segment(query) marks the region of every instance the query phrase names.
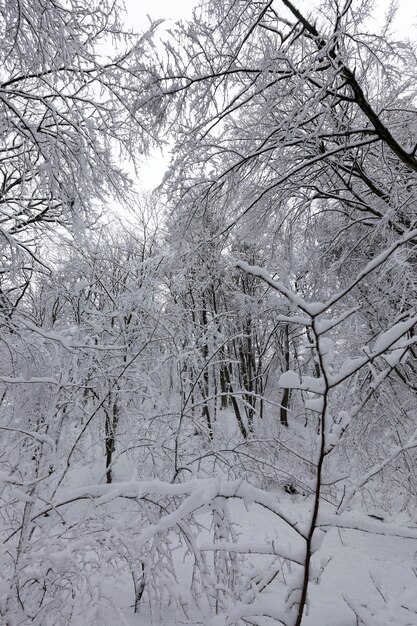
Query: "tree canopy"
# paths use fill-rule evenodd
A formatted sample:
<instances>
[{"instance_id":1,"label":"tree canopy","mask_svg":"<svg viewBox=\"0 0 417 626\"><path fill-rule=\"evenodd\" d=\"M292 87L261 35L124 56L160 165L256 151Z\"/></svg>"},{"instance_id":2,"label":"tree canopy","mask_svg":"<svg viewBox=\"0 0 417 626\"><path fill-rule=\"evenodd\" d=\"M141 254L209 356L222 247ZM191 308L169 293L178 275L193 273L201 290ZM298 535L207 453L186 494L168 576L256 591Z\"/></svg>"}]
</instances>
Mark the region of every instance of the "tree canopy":
<instances>
[{"instance_id":1,"label":"tree canopy","mask_svg":"<svg viewBox=\"0 0 417 626\"><path fill-rule=\"evenodd\" d=\"M285 626L413 624L417 618L410 547L417 537L416 286L417 65L415 44L394 35L395 6L377 33L368 0L326 0L312 9L288 0L204 0L197 4L192 16L160 34L161 24L151 23L146 33L133 34L119 2L76 0L0 0L0 331L0 531L2 563L0 574L0 622L6 626L33 625L187 624ZM153 147L170 146L171 162L160 187L151 194L138 193L141 160ZM351 593L355 558L364 558L363 589ZM388 551L408 555L397 577ZM379 549L385 568L379 579L371 568Z\"/></svg>"}]
</instances>

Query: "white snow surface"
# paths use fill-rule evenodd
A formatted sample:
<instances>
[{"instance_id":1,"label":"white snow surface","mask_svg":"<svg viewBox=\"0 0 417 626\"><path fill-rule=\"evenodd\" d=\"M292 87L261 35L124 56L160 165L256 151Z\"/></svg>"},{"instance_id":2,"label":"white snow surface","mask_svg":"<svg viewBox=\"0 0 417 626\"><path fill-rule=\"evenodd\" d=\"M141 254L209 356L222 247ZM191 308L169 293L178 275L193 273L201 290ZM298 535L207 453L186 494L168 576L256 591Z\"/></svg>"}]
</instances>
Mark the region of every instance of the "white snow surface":
<instances>
[{"instance_id":1,"label":"white snow surface","mask_svg":"<svg viewBox=\"0 0 417 626\"><path fill-rule=\"evenodd\" d=\"M361 513L351 513L339 518L330 504L323 503L323 514L320 519L323 524L337 523L346 528L332 528L320 536L325 538L313 556L312 571L314 579L310 586L307 611L302 622L303 626L357 626L356 614L364 616L370 626L416 626L417 620L417 578L415 573L417 549L417 527L408 529L383 522ZM272 571L277 564L277 555L292 559L294 571L303 560L304 542L284 522L265 508L249 503L249 497L246 503L240 500L230 501L229 507L232 518L237 525L238 541L212 543L209 531L198 547L204 551L227 549L245 554L248 568L253 570L253 575ZM181 624L201 624L212 626L246 624L239 618L244 617L250 621L251 614L257 626L269 626L289 617L282 586L272 582L255 602L242 602L229 608L228 612L214 618L207 615L202 622L201 612L196 612L195 619L190 615L188 620L177 614L172 607L163 607L158 621L152 620L145 604L138 614L133 614L131 604L131 582L126 580L121 580L106 592L115 595L117 609L107 614L108 626L175 626ZM299 495L291 496L277 487L271 487L269 494L265 492L265 501L277 500L277 509L282 510L287 518L299 520L301 527L311 514L311 498ZM184 597L190 596L191 562L179 551L175 551L174 558L181 576L178 583L183 589ZM214 481L201 481L207 485L201 496L203 501L214 486ZM199 518L206 528L210 528L210 514L204 511ZM74 621L74 626L91 626L82 621ZM51 555L51 559L60 559L59 555ZM285 574L291 579L291 572ZM268 615L259 617L262 612Z\"/></svg>"}]
</instances>

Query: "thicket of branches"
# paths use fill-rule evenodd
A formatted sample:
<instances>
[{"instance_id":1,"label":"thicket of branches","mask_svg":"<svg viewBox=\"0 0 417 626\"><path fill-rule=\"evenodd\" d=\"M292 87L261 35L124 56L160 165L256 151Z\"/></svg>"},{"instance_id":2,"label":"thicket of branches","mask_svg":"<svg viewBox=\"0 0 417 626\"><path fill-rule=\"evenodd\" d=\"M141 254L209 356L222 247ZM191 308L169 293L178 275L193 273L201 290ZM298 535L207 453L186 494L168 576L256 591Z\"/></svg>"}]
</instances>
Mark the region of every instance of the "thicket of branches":
<instances>
[{"instance_id":1,"label":"thicket of branches","mask_svg":"<svg viewBox=\"0 0 417 626\"><path fill-rule=\"evenodd\" d=\"M115 624L126 607L149 610L155 624L165 624L162 606L173 605L182 623L227 624L303 624L322 539L330 528L354 528L374 533L415 538L416 466L416 186L417 159L416 58L413 44L395 39L391 31L393 10L380 33L373 34L368 2L328 1L310 13L302 13L290 0L211 0L200 4L190 22L179 24L155 45L153 27L141 37L124 32L121 9L111 2L4 1L0 3L3 36L0 77L0 431L0 527L2 546L0 581L0 622L6 624ZM167 139L174 144L171 166L157 195L136 198L120 161L137 160L149 147ZM240 541L230 504L237 500L275 515L278 540L252 545ZM304 522L285 508L285 493L307 500ZM351 605L353 623L372 624L372 609ZM246 561L253 553L265 555L265 565L254 573ZM113 200L130 202L118 219L108 217ZM179 552L192 573L182 586ZM386 522L400 512L403 526ZM273 585L275 601L262 599Z\"/></svg>"}]
</instances>

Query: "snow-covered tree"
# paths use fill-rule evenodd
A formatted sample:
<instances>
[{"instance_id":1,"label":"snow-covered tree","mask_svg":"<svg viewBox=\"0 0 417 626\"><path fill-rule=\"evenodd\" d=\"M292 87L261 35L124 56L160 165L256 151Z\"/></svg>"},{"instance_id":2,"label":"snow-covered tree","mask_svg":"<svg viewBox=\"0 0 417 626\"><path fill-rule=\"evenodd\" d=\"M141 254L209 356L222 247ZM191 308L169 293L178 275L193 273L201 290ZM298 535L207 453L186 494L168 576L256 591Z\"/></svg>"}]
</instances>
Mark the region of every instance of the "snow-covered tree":
<instances>
[{"instance_id":1,"label":"snow-covered tree","mask_svg":"<svg viewBox=\"0 0 417 626\"><path fill-rule=\"evenodd\" d=\"M140 38L123 32L120 8L110 2L0 2L5 34L1 47L0 204L1 211L0 338L0 526L3 566L0 573L0 620L6 624L114 624L133 612L159 626L172 623L303 626L314 622L317 582L336 573L344 587L352 558L332 558L337 545L349 551L353 532L408 547L415 540L416 448L416 296L415 281L417 136L414 45L396 40L391 32L393 9L379 33L372 33L370 3L326 0L317 9L300 9L290 0L209 0L200 4L189 21L178 24L152 43L152 31ZM347 614L344 625L410 624L416 611L402 563L398 595L371 570L369 598L337 590ZM107 217L110 199L134 199L121 163L147 149L160 135L172 145L172 162L158 195L137 201L135 214L123 212L116 227Z\"/></svg>"}]
</instances>

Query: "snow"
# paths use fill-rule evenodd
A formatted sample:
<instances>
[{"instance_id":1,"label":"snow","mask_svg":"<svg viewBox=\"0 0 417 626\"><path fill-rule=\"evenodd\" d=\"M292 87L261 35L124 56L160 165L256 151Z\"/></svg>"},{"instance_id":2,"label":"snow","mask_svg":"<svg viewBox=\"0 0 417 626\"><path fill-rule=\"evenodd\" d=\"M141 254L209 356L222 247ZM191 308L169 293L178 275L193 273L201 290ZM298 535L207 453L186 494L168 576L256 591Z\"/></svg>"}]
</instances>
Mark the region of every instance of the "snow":
<instances>
[{"instance_id":1,"label":"snow","mask_svg":"<svg viewBox=\"0 0 417 626\"><path fill-rule=\"evenodd\" d=\"M414 593L416 581L413 569L413 555L415 551L415 541L378 535L359 533L354 531L333 529L327 534L320 553L321 559L328 563L320 577L320 585L312 585L309 612L302 624L306 626L357 626L356 616L350 607L360 607L364 613L375 612L375 622L366 621L366 625L383 626L390 624L397 626L414 626L417 622L416 615L401 607L401 601L407 593L413 595L412 602L408 599L403 606L415 605L415 597ZM386 604L372 581L372 575L374 571L378 572L382 589L386 599ZM388 621L394 615L394 621Z\"/></svg>"},{"instance_id":2,"label":"snow","mask_svg":"<svg viewBox=\"0 0 417 626\"><path fill-rule=\"evenodd\" d=\"M289 370L289 371L283 373L280 377L278 383L280 387L285 388L299 388L301 383L300 382L300 378L298 374L294 371Z\"/></svg>"},{"instance_id":3,"label":"snow","mask_svg":"<svg viewBox=\"0 0 417 626\"><path fill-rule=\"evenodd\" d=\"M333 340L328 337L321 337L319 341L319 347L320 353L322 356L326 355L332 351L334 347L334 343Z\"/></svg>"},{"instance_id":4,"label":"snow","mask_svg":"<svg viewBox=\"0 0 417 626\"><path fill-rule=\"evenodd\" d=\"M293 316L289 315L285 315L279 314L276 319L284 323L288 323L295 324L308 327L309 326L311 326L311 321L312 323L311 317L303 316L299 315Z\"/></svg>"},{"instance_id":5,"label":"snow","mask_svg":"<svg viewBox=\"0 0 417 626\"><path fill-rule=\"evenodd\" d=\"M341 365L337 374L333 374L330 378L330 382L331 386L336 386L342 381L351 376L362 367L369 362L369 357L362 357L349 358L345 359Z\"/></svg>"},{"instance_id":6,"label":"snow","mask_svg":"<svg viewBox=\"0 0 417 626\"><path fill-rule=\"evenodd\" d=\"M300 549L296 550L292 549L290 545L281 544L272 539L270 543L241 542L233 543L222 541L214 543L204 543L199 547L203 551L225 551L234 552L242 554L263 554L275 556L279 556L299 564L303 564L304 555L304 551Z\"/></svg>"},{"instance_id":7,"label":"snow","mask_svg":"<svg viewBox=\"0 0 417 626\"><path fill-rule=\"evenodd\" d=\"M325 391L325 380L321 377L317 377L319 378L308 376L302 376L302 383L300 388L304 390L319 394L323 394Z\"/></svg>"},{"instance_id":8,"label":"snow","mask_svg":"<svg viewBox=\"0 0 417 626\"><path fill-rule=\"evenodd\" d=\"M391 368L393 368L400 364L402 359L405 355L405 350L403 349L396 349L389 353L384 354L383 357L385 361L389 364Z\"/></svg>"},{"instance_id":9,"label":"snow","mask_svg":"<svg viewBox=\"0 0 417 626\"><path fill-rule=\"evenodd\" d=\"M360 309L361 308L357 306L349 309L338 316L328 319L321 317L315 320L315 327L317 334L322 335L328 331L333 329L343 322Z\"/></svg>"},{"instance_id":10,"label":"snow","mask_svg":"<svg viewBox=\"0 0 417 626\"><path fill-rule=\"evenodd\" d=\"M376 354L380 354L388 349L395 349L397 342L417 324L417 316L414 316L404 321L399 322L379 336L374 346L373 353Z\"/></svg>"},{"instance_id":11,"label":"snow","mask_svg":"<svg viewBox=\"0 0 417 626\"><path fill-rule=\"evenodd\" d=\"M298 295L293 292L282 283L277 281L272 280L268 272L263 268L259 266L253 266L243 261L239 261L236 266L243 271L252 275L262 278L263 280L277 291L286 297L293 306L308 314L310 316L316 315L322 305L321 303L309 303Z\"/></svg>"},{"instance_id":12,"label":"snow","mask_svg":"<svg viewBox=\"0 0 417 626\"><path fill-rule=\"evenodd\" d=\"M316 378L309 376L300 377L297 373L291 370L289 370L281 375L278 383L280 387L304 390L319 394L323 394L325 389L325 383L322 377Z\"/></svg>"},{"instance_id":13,"label":"snow","mask_svg":"<svg viewBox=\"0 0 417 626\"><path fill-rule=\"evenodd\" d=\"M414 606L416 597L414 593L416 581L414 571L414 554L416 550L415 539L400 537L383 533L377 534L355 530L333 528L325 533L318 531L314 546L315 554L313 558L313 577L318 577L316 584L311 584L308 613L303 620L303 626L356 626L356 618L345 599L376 612L380 620L377 626L385 626L385 616L390 614L392 607L398 608L401 603L397 600L407 598L403 606ZM235 513L239 520L244 536L253 539L248 543L242 543L243 548L260 547L255 542L257 538L261 539L265 533L273 532L274 524L270 517L259 510L243 516L237 502ZM287 498L286 505L294 517L296 509L302 518L309 514L308 500L301 498L293 499ZM402 608L397 614L396 626L414 626L417 622L410 614L409 610ZM388 612L372 580L373 571L378 571L382 588L385 592L389 607ZM366 529L380 529L389 525L375 522L366 516L360 516L355 518ZM279 588L272 585L269 591L265 592L264 611L269 607L269 598L277 604ZM266 626L271 623L266 618L256 621L262 626ZM394 534L400 530L393 525L391 529Z\"/></svg>"},{"instance_id":14,"label":"snow","mask_svg":"<svg viewBox=\"0 0 417 626\"><path fill-rule=\"evenodd\" d=\"M305 408L314 411L312 412L320 413L323 411L324 403L323 398L311 398L306 400L304 404Z\"/></svg>"},{"instance_id":15,"label":"snow","mask_svg":"<svg viewBox=\"0 0 417 626\"><path fill-rule=\"evenodd\" d=\"M216 616L210 615L207 608L187 607L188 620L178 616L173 606L162 609L156 624L148 613L146 605L142 606L139 614L132 615L127 594L120 593L116 613L110 609L108 626L118 623L126 623L130 626L171 626L183 624L235 625L238 619L253 620L258 626L270 626L280 620L287 625L291 612L285 598L289 588L296 588L305 554L305 540L286 520L303 529L311 515L311 496L291 496L282 491L266 492L240 481L225 481L219 477L206 480L193 479L183 484L171 484L156 480L124 482L113 489L111 485L92 485L83 491L100 498L106 491L116 497L116 493L143 494L158 492L172 495L191 494L184 502L185 506L154 526L143 529L138 538L141 545L153 534L176 524L193 508L199 507L215 495L228 498L228 506L237 535L234 541L220 539L214 541L210 531L211 512L202 506L198 519L205 531L198 542L198 549L207 554L226 552L245 556L246 570L252 580L266 580L276 568L283 571L257 596L256 587L244 593L240 602L230 604L227 610ZM417 622L410 621L410 608L415 605L414 553L416 549L417 528L377 521L362 513L349 511L337 516L332 505L322 501L322 510L312 544L313 555L308 610L303 619L303 626L356 626L355 608L373 617L374 623L383 626L396 616L395 626L413 626ZM172 555L181 573L180 588L190 584L192 573L191 560L180 549ZM59 568L65 557L53 551L48 558L52 566ZM278 559L289 559L293 566L284 566ZM82 621L74 621L74 626L86 626ZM113 593L120 588L121 580L114 587ZM348 420L341 415L341 423ZM281 584L283 575L287 585Z\"/></svg>"}]
</instances>

